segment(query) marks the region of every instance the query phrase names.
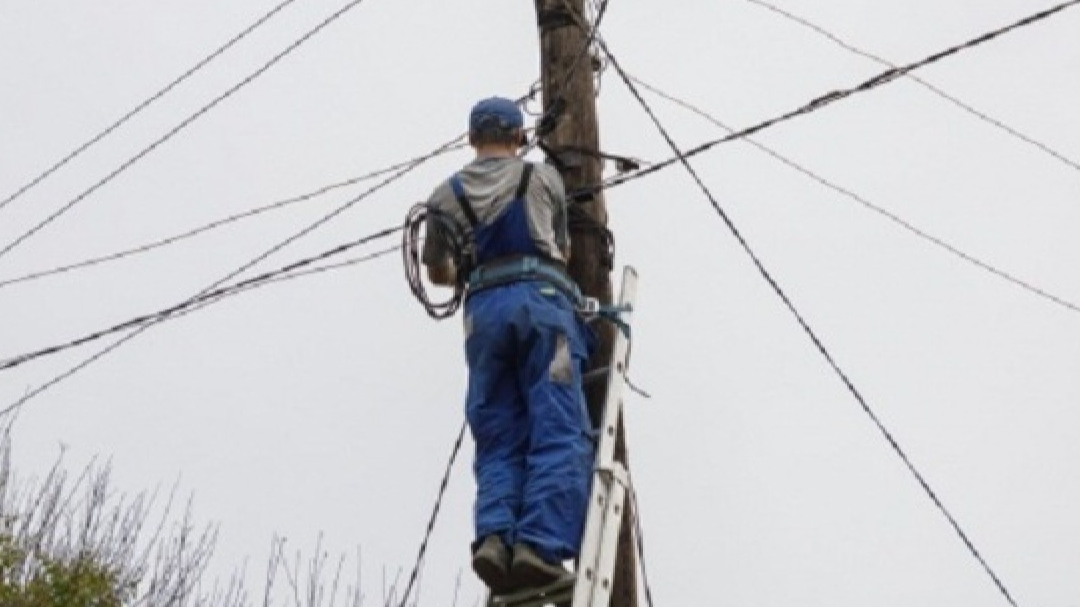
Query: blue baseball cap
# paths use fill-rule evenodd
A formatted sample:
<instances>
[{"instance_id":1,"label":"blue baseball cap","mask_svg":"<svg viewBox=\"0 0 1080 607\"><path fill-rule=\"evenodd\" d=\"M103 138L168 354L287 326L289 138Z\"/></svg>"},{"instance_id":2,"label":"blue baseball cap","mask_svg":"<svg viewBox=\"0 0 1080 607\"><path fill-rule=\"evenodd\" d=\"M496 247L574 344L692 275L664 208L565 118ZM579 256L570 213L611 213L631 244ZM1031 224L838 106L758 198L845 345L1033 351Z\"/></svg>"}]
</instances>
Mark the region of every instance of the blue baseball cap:
<instances>
[{"instance_id":1,"label":"blue baseball cap","mask_svg":"<svg viewBox=\"0 0 1080 607\"><path fill-rule=\"evenodd\" d=\"M469 131L474 132L491 128L497 128L505 130L522 129L524 122L522 112L514 101L499 97L492 97L480 101L472 108L469 118Z\"/></svg>"}]
</instances>

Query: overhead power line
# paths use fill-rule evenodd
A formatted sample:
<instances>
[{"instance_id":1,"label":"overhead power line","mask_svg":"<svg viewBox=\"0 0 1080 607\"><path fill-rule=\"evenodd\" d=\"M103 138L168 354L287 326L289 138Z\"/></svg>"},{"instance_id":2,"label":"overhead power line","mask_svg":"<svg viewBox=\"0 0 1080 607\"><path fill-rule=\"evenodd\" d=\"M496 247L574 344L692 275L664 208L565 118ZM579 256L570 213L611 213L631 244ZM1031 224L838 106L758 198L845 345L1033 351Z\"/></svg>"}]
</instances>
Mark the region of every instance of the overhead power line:
<instances>
[{"instance_id":1,"label":"overhead power line","mask_svg":"<svg viewBox=\"0 0 1080 607\"><path fill-rule=\"evenodd\" d=\"M260 282L247 281L228 290L222 290L219 295L207 298L168 317L150 319L145 325L154 324L160 320L177 319L234 296L262 287L357 265L378 259L401 250L400 244L385 249L344 261L285 272L268 278ZM109 353L135 336L129 335L108 346L44 384L38 387L19 401L0 411L0 418L17 409L28 399L53 386Z\"/></svg>"},{"instance_id":2,"label":"overhead power line","mask_svg":"<svg viewBox=\"0 0 1080 607\"><path fill-rule=\"evenodd\" d=\"M66 155L60 160L0 202L0 210L34 187L92 146L104 138L207 65L268 21L274 16L296 0L284 0L244 29L224 44L203 58L164 87L140 103L120 118Z\"/></svg>"},{"instance_id":3,"label":"overhead power line","mask_svg":"<svg viewBox=\"0 0 1080 607\"><path fill-rule=\"evenodd\" d=\"M932 488L841 367L777 281L764 265L740 231L696 171L640 92L601 38L598 43L626 86L644 110L674 153L678 162L684 167L761 275L780 299L826 361L910 472L930 499L944 516L975 559L987 573L1001 594L1014 607L1018 606L1000 578L981 554L957 520L936 494Z\"/></svg>"},{"instance_id":4,"label":"overhead power line","mask_svg":"<svg viewBox=\"0 0 1080 607\"><path fill-rule=\"evenodd\" d=\"M105 255L87 259L81 261L31 273L0 281L0 288L99 265L144 253L183 241L225 226L237 222L313 199L328 193L388 174L405 167L417 159L413 158L366 174L328 185L307 193L278 201L223 218L184 232L135 247ZM439 155L462 148L465 144L455 144L442 150Z\"/></svg>"},{"instance_id":5,"label":"overhead power line","mask_svg":"<svg viewBox=\"0 0 1080 607\"><path fill-rule=\"evenodd\" d=\"M194 296L213 290L295 241L305 236L371 195L403 177L431 159L457 146L464 135L458 135L442 144L426 154L415 158L399 170L315 222L272 247ZM174 317L158 317L134 329L124 336L47 381L34 388L0 412L0 417L18 409L27 402L74 375L163 321ZM525 103L529 97L528 93L517 100L518 104ZM395 247L389 250L396 250L401 247Z\"/></svg>"},{"instance_id":6,"label":"overhead power line","mask_svg":"<svg viewBox=\"0 0 1080 607\"><path fill-rule=\"evenodd\" d=\"M463 422L454 443L437 492L435 501L420 545L415 563L403 592L399 607L407 607L407 602L414 586L417 582L420 574L428 546L451 476L456 459L460 451L467 428L467 423Z\"/></svg>"},{"instance_id":7,"label":"overhead power line","mask_svg":"<svg viewBox=\"0 0 1080 607\"><path fill-rule=\"evenodd\" d=\"M234 288L214 298L208 298L171 316L169 320L181 318L210 306L239 295L265 287L356 266L365 263L371 262L397 252L401 249L402 245L398 244L369 253L341 261L299 268L271 276L260 282L252 282L245 280L243 285L238 285Z\"/></svg>"},{"instance_id":8,"label":"overhead power line","mask_svg":"<svg viewBox=\"0 0 1080 607\"><path fill-rule=\"evenodd\" d=\"M103 178L66 203L60 208L0 250L0 258L21 244L127 169L228 98L263 74L322 30L352 9L359 5L364 0L353 0L332 14L242 80L186 118L161 137L121 164Z\"/></svg>"},{"instance_id":9,"label":"overhead power line","mask_svg":"<svg viewBox=\"0 0 1080 607\"><path fill-rule=\"evenodd\" d=\"M217 299L214 303L223 299L260 287L280 283L342 269L373 261L390 255L399 252L402 247L400 243L376 251L341 261L290 270L269 278L262 282L237 289Z\"/></svg>"},{"instance_id":10,"label":"overhead power line","mask_svg":"<svg viewBox=\"0 0 1080 607\"><path fill-rule=\"evenodd\" d=\"M827 179L752 138L745 137L746 142L793 169L803 174L822 185L853 200L927 242L967 262L1033 294L1075 312L1080 312L1080 306L1030 283L992 265L927 232L895 214L873 203L866 198L832 181ZM635 84L704 118L713 124L731 133L735 130L713 116L684 100L673 96L649 84L634 76L628 76Z\"/></svg>"},{"instance_id":11,"label":"overhead power line","mask_svg":"<svg viewBox=\"0 0 1080 607\"><path fill-rule=\"evenodd\" d=\"M1080 171L1080 164L1049 145L1030 136L1009 125L997 118L993 117L950 94L915 74L907 74L905 76L936 95L969 114L1017 139L1037 148L1074 170ZM766 9L817 33L833 42L845 50L871 60L886 67L896 68L896 65L879 56L850 44L832 32L800 16L762 0L742 0Z\"/></svg>"},{"instance_id":12,"label":"overhead power line","mask_svg":"<svg viewBox=\"0 0 1080 607\"><path fill-rule=\"evenodd\" d=\"M155 312L139 316L112 326L63 343L39 349L31 352L0 360L0 371L8 370L42 357L55 354L99 340L106 337L174 316L200 305L279 279L316 263L342 254L362 245L391 235L400 231L402 227L390 227L359 239L338 246L319 254L261 274L230 285L204 291L179 303Z\"/></svg>"},{"instance_id":13,"label":"overhead power line","mask_svg":"<svg viewBox=\"0 0 1080 607\"><path fill-rule=\"evenodd\" d=\"M196 298L219 287L295 241L309 234L366 198L408 174L449 147L457 143L460 135L438 147L426 155L419 157L411 164L401 169L296 233L268 249L243 265L194 295L191 299ZM164 316L149 321L133 329L121 338L28 392L0 412L0 417L18 409L31 399L36 397L112 352L168 318Z\"/></svg>"},{"instance_id":14,"label":"overhead power line","mask_svg":"<svg viewBox=\"0 0 1080 607\"><path fill-rule=\"evenodd\" d=\"M719 145L747 137L798 117L818 111L842 99L871 90L894 81L911 72L992 40L1007 33L1033 24L1080 4L1080 0L1070 0L998 29L986 33L901 67L889 69L853 87L831 92L816 98L804 105L781 115L768 119L720 138L705 142L685 151L681 157L675 156L626 175L611 179L580 192L575 192L578 196L594 191L612 188L666 169L680 162L682 158L691 158Z\"/></svg>"},{"instance_id":15,"label":"overhead power line","mask_svg":"<svg viewBox=\"0 0 1080 607\"><path fill-rule=\"evenodd\" d=\"M379 259L388 256L401 250L401 245L397 244L376 251L341 261L301 268L297 267L266 278L265 280L241 285L217 298L201 303L177 315L182 316L223 300L258 288L347 268Z\"/></svg>"}]
</instances>

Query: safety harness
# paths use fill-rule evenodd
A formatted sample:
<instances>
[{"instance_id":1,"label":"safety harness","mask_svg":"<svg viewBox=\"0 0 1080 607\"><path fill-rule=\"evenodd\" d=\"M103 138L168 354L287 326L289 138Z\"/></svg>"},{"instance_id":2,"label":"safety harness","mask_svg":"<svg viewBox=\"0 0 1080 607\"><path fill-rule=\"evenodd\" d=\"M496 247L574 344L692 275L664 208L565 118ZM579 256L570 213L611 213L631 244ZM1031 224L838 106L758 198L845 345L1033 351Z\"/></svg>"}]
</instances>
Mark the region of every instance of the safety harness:
<instances>
[{"instance_id":1,"label":"safety harness","mask_svg":"<svg viewBox=\"0 0 1080 607\"><path fill-rule=\"evenodd\" d=\"M581 307L585 300L579 288L569 276L561 263L544 257L536 247L529 232L524 205L534 166L526 161L523 165L522 174L513 198L502 215L489 225L481 225L474 208L467 196L459 176L455 174L449 181L456 201L470 226L474 255L467 281L469 294L516 282L527 281L539 281L548 283L566 295L576 307Z\"/></svg>"},{"instance_id":2,"label":"safety harness","mask_svg":"<svg viewBox=\"0 0 1080 607\"><path fill-rule=\"evenodd\" d=\"M469 237L472 241L473 256L467 268L466 297L484 290L517 282L534 281L547 283L564 294L578 313L586 317L607 319L628 334L629 328L618 315L626 310L617 306L602 306L596 299L585 297L567 272L563 263L545 257L536 247L529 232L525 207L525 200L534 166L526 161L513 198L506 210L489 225L482 225L466 193L459 175L455 174L449 181L454 197L471 228Z\"/></svg>"}]
</instances>

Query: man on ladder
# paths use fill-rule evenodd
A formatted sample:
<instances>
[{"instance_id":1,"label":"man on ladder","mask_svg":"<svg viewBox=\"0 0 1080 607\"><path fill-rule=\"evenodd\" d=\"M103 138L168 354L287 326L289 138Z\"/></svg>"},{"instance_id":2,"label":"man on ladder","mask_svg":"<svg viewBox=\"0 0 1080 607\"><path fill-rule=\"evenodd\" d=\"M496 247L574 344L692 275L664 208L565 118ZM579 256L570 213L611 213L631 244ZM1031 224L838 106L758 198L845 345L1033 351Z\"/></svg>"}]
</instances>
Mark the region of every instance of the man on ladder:
<instances>
[{"instance_id":1,"label":"man on ladder","mask_svg":"<svg viewBox=\"0 0 1080 607\"><path fill-rule=\"evenodd\" d=\"M432 210L451 217L467 237L472 252L470 267L455 267L451 254L451 239L431 221L422 256L432 283L453 286L467 271L467 294L464 306L465 347L469 372L466 414L477 449L474 470L478 487L472 567L494 594L547 585L569 575L561 563L578 556L589 495L593 458L590 424L582 388L582 371L594 338L574 309L583 299L565 269L570 250L564 185L554 168L524 162L516 156L524 141L522 113L513 101L496 97L477 102L469 115L469 139L477 157L435 190L427 203Z\"/></svg>"}]
</instances>

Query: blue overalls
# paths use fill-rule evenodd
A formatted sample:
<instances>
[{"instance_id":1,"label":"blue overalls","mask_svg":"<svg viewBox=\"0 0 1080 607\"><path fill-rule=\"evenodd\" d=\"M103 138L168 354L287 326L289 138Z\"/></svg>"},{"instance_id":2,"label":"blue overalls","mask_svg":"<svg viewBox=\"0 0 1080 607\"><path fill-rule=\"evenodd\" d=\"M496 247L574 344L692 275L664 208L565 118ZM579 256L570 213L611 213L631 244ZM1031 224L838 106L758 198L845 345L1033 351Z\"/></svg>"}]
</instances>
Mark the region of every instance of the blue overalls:
<instances>
[{"instance_id":1,"label":"blue overalls","mask_svg":"<svg viewBox=\"0 0 1080 607\"><path fill-rule=\"evenodd\" d=\"M457 174L449 182L473 229L477 270L471 274L469 294L465 303L465 335L469 377L466 412L476 447L475 473L478 489L475 511L476 542L497 533L508 546L521 542L531 545L549 563L574 558L579 550L590 486L593 447L581 376L591 341L590 330L580 322L569 296L542 272L528 272L528 268L554 269L554 264L544 261L529 232L526 195L532 167L526 162L516 194L505 210L488 224L479 223Z\"/></svg>"}]
</instances>

